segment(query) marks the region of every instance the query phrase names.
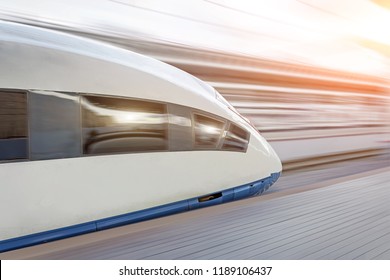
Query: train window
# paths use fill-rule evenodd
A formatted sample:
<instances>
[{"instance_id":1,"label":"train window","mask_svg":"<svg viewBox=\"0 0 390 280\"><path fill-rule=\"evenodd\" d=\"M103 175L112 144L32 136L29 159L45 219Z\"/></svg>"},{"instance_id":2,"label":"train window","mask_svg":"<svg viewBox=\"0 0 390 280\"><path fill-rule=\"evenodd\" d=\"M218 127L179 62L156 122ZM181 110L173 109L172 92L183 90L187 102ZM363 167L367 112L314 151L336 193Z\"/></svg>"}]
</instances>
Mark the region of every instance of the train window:
<instances>
[{"instance_id":1,"label":"train window","mask_svg":"<svg viewBox=\"0 0 390 280\"><path fill-rule=\"evenodd\" d=\"M223 150L235 151L246 152L248 146L249 140L249 133L245 130L232 123L231 122L228 130L227 130L222 147Z\"/></svg>"},{"instance_id":2,"label":"train window","mask_svg":"<svg viewBox=\"0 0 390 280\"><path fill-rule=\"evenodd\" d=\"M225 123L223 122L207 116L196 114L194 114L194 140L195 148L204 149L217 149L218 145L219 144Z\"/></svg>"},{"instance_id":3,"label":"train window","mask_svg":"<svg viewBox=\"0 0 390 280\"><path fill-rule=\"evenodd\" d=\"M81 155L81 136L79 96L75 94L57 92L35 91L29 93L30 146L30 158L33 160L59 158L76 157Z\"/></svg>"},{"instance_id":4,"label":"train window","mask_svg":"<svg viewBox=\"0 0 390 280\"><path fill-rule=\"evenodd\" d=\"M90 96L82 96L82 106L83 154L96 154L119 153L146 151L159 151L168 149L168 119L166 106L165 104L129 99L112 97Z\"/></svg>"},{"instance_id":5,"label":"train window","mask_svg":"<svg viewBox=\"0 0 390 280\"><path fill-rule=\"evenodd\" d=\"M168 104L169 120L169 151L189 151L193 150L192 136L192 132L191 109L188 107L182 106L174 104Z\"/></svg>"},{"instance_id":6,"label":"train window","mask_svg":"<svg viewBox=\"0 0 390 280\"><path fill-rule=\"evenodd\" d=\"M5 160L28 159L28 150L27 105L27 96L25 92L13 92L0 90L0 161Z\"/></svg>"}]
</instances>

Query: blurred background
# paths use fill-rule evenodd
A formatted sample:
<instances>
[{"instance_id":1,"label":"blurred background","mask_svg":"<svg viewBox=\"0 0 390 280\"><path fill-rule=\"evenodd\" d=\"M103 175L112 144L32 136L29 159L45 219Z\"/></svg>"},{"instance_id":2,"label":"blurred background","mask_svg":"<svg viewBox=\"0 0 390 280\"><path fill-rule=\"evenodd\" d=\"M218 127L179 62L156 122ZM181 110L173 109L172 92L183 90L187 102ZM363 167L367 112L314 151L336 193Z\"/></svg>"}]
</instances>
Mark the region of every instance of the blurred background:
<instances>
[{"instance_id":1,"label":"blurred background","mask_svg":"<svg viewBox=\"0 0 390 280\"><path fill-rule=\"evenodd\" d=\"M271 144L282 159L285 170L321 163L371 156L382 156L382 164L389 166L390 125L390 1L384 0L196 0L181 1L177 0L158 1L154 0L1 0L0 5L0 19L24 23L63 31L111 43L158 59L182 69L200 78L214 87L243 115L248 118Z\"/></svg>"}]
</instances>

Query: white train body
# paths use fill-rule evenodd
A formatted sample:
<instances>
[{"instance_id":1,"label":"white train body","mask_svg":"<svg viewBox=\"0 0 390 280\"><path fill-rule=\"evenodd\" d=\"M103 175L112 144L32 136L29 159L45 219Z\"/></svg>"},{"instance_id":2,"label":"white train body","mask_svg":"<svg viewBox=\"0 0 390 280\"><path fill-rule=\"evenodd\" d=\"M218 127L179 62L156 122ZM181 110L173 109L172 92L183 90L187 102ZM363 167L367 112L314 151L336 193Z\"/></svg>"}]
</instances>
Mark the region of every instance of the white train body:
<instances>
[{"instance_id":1,"label":"white train body","mask_svg":"<svg viewBox=\"0 0 390 280\"><path fill-rule=\"evenodd\" d=\"M163 205L190 209L214 203L227 201L261 192L276 180L282 169L278 156L258 132L230 107L214 89L188 74L156 60L101 43L47 30L12 23L0 22L0 153L0 172L1 184L0 207L0 252L46 241L135 221L131 213L139 213L138 220L170 213ZM124 217L124 221L115 223L117 217ZM101 227L97 221L109 222ZM12 112L19 112L16 118ZM15 132L11 127L21 130ZM253 190L254 184L260 184Z\"/></svg>"}]
</instances>

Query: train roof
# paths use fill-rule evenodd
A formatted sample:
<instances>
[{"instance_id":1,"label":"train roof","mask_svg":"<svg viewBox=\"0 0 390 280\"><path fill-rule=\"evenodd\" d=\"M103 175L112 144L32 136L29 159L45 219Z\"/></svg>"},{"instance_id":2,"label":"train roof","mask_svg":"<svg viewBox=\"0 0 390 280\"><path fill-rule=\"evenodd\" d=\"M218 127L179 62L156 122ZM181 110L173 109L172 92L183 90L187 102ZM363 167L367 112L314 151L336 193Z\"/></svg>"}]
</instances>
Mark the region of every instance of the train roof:
<instances>
[{"instance_id":1,"label":"train roof","mask_svg":"<svg viewBox=\"0 0 390 280\"><path fill-rule=\"evenodd\" d=\"M162 79L168 81L173 84L209 98L216 97L216 92L212 87L195 77L177 68L152 58L137 53L104 43L90 39L80 37L57 31L50 30L38 27L0 20L0 41L27 45L76 54L86 57L94 58L114 64L126 66Z\"/></svg>"}]
</instances>

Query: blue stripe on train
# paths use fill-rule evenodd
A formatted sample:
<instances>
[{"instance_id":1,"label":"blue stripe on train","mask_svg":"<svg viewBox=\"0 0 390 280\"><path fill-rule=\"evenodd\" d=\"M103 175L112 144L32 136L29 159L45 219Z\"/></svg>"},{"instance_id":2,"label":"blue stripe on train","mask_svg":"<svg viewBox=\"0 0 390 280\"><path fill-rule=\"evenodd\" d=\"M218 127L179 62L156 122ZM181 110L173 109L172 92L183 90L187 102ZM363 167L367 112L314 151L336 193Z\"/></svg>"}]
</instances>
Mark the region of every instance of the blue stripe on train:
<instances>
[{"instance_id":1,"label":"blue stripe on train","mask_svg":"<svg viewBox=\"0 0 390 280\"><path fill-rule=\"evenodd\" d=\"M121 215L111 217L89 222L48 231L33 234L1 241L0 242L0 252L3 252L44 243L83 234L138 222L186 211L223 203L240 199L260 194L266 190L280 177L280 173L274 173L267 178L225 190L221 192L199 197L176 202L142 210ZM203 201L202 198L209 197L211 199Z\"/></svg>"}]
</instances>

